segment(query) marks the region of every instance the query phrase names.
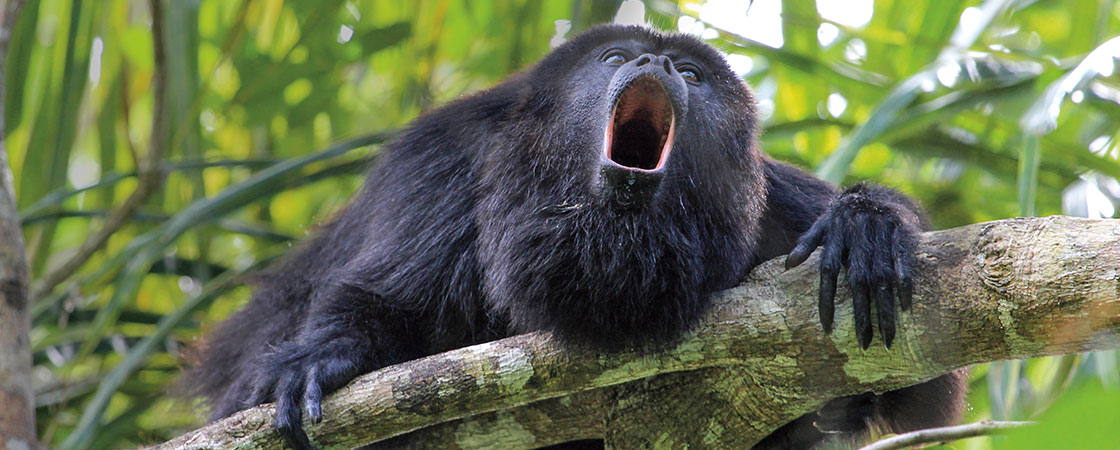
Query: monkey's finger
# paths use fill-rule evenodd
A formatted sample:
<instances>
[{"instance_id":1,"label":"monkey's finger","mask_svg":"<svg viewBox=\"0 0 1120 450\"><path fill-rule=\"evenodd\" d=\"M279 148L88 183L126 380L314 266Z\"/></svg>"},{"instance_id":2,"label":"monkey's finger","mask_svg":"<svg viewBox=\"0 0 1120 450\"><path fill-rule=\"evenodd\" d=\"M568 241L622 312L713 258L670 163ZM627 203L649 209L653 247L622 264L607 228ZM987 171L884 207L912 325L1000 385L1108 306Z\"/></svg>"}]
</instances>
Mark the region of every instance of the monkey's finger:
<instances>
[{"instance_id":1,"label":"monkey's finger","mask_svg":"<svg viewBox=\"0 0 1120 450\"><path fill-rule=\"evenodd\" d=\"M828 233L833 236L826 241L823 247L820 262L820 283L818 303L819 315L822 326L826 333L831 333L833 328L835 305L835 297L838 276L842 262L842 243L838 233Z\"/></svg>"},{"instance_id":2,"label":"monkey's finger","mask_svg":"<svg viewBox=\"0 0 1120 450\"><path fill-rule=\"evenodd\" d=\"M869 224L867 219L859 218L848 228L848 279L852 294L855 331L861 347L866 350L869 346L873 336L870 309L870 286L872 265L872 243L865 234Z\"/></svg>"},{"instance_id":3,"label":"monkey's finger","mask_svg":"<svg viewBox=\"0 0 1120 450\"><path fill-rule=\"evenodd\" d=\"M314 448L302 427L302 415L298 399L303 398L302 393L304 386L304 379L297 369L287 369L277 386L276 395L276 414L274 418L274 427L285 439L292 448L299 450L310 450Z\"/></svg>"},{"instance_id":4,"label":"monkey's finger","mask_svg":"<svg viewBox=\"0 0 1120 450\"><path fill-rule=\"evenodd\" d=\"M835 308L834 298L837 285L837 274L834 272L829 272L822 270L820 274L821 279L820 284L818 304L819 314L821 325L826 334L832 333Z\"/></svg>"},{"instance_id":5,"label":"monkey's finger","mask_svg":"<svg viewBox=\"0 0 1120 450\"><path fill-rule=\"evenodd\" d=\"M303 404L309 419L314 423L319 423L322 418L321 403L323 395L323 390L319 381L320 373L318 366L314 366L308 371L307 378L307 384L303 398Z\"/></svg>"},{"instance_id":6,"label":"monkey's finger","mask_svg":"<svg viewBox=\"0 0 1120 450\"><path fill-rule=\"evenodd\" d=\"M896 318L894 304L894 288L896 272L894 268L894 256L892 242L893 238L896 234L896 226L888 221L878 220L873 222L871 233L872 241L869 249L873 257L871 264L872 271L871 278L871 290L875 297L879 328L885 348L889 349L895 336L896 326Z\"/></svg>"},{"instance_id":7,"label":"monkey's finger","mask_svg":"<svg viewBox=\"0 0 1120 450\"><path fill-rule=\"evenodd\" d=\"M785 267L787 270L797 266L804 262L821 243L831 222L830 216L826 213L813 224L810 229L800 236L797 244L787 257L785 261Z\"/></svg>"},{"instance_id":8,"label":"monkey's finger","mask_svg":"<svg viewBox=\"0 0 1120 450\"><path fill-rule=\"evenodd\" d=\"M876 288L877 293L876 302L878 313L878 321L880 332L882 336L885 348L889 350L893 342L896 330L896 320L894 306L893 290L890 279L884 279Z\"/></svg>"},{"instance_id":9,"label":"monkey's finger","mask_svg":"<svg viewBox=\"0 0 1120 450\"><path fill-rule=\"evenodd\" d=\"M870 302L867 282L850 280L850 286L852 291L854 320L856 336L861 348L865 350L869 348L873 335L872 327L870 317Z\"/></svg>"},{"instance_id":10,"label":"monkey's finger","mask_svg":"<svg viewBox=\"0 0 1120 450\"><path fill-rule=\"evenodd\" d=\"M314 423L319 423L322 419L322 403L324 392L332 391L343 385L361 371L351 359L339 355L345 351L339 351L339 347L357 348L358 344L352 343L350 339L338 339L332 343L332 348L323 348L322 353L333 355L317 362L313 368L308 371L306 390L304 396L304 407L310 420Z\"/></svg>"},{"instance_id":11,"label":"monkey's finger","mask_svg":"<svg viewBox=\"0 0 1120 450\"><path fill-rule=\"evenodd\" d=\"M913 244L902 229L898 229L894 234L892 241L892 252L894 256L894 266L896 279L898 299L900 308L904 311L908 311L912 305L913 287L912 272Z\"/></svg>"}]
</instances>

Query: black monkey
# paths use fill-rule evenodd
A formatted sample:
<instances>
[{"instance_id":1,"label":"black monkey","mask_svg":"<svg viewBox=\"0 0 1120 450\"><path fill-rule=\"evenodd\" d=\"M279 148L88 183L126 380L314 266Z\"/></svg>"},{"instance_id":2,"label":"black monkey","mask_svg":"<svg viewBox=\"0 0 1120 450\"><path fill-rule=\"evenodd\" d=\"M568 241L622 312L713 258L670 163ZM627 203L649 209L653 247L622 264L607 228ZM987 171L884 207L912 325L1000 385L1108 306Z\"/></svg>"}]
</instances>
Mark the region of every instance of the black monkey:
<instances>
[{"instance_id":1,"label":"black monkey","mask_svg":"<svg viewBox=\"0 0 1120 450\"><path fill-rule=\"evenodd\" d=\"M300 419L321 419L320 399L362 373L422 356L532 330L550 330L561 339L601 345L665 341L692 327L708 309L712 293L735 286L757 263L793 251L786 262L799 265L816 247L822 247L820 309L825 330L831 330L837 274L846 265L860 345L872 343L871 309L875 304L882 340L889 347L895 332L895 298L905 310L911 299L910 256L924 221L912 201L889 189L862 184L841 192L793 167L770 160L757 149L757 116L754 98L716 50L691 36L659 33L638 27L607 26L594 29L557 48L534 66L489 89L418 117L388 146L350 206L264 278L249 304L210 335L200 364L189 371L187 382L210 400L214 420L260 403L277 402L275 425L294 447L310 447ZM960 371L918 386L879 395L845 397L780 429L759 447L808 447L826 438L825 432L862 433L873 424L896 432L955 421L964 397Z\"/></svg>"}]
</instances>

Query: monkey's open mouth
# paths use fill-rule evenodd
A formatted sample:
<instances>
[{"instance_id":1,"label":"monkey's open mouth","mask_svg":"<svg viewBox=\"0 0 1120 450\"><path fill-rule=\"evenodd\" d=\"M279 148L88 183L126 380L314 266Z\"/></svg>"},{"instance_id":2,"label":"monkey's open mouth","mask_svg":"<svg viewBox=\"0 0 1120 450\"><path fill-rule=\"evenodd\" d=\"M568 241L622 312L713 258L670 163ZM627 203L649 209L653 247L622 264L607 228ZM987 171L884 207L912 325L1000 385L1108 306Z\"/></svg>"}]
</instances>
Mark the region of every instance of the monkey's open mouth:
<instances>
[{"instance_id":1,"label":"monkey's open mouth","mask_svg":"<svg viewBox=\"0 0 1120 450\"><path fill-rule=\"evenodd\" d=\"M671 100L661 82L651 77L642 77L633 81L618 98L613 106L611 120L606 131L606 155L608 159L627 168L645 171L656 171L664 166L673 143L675 120Z\"/></svg>"}]
</instances>

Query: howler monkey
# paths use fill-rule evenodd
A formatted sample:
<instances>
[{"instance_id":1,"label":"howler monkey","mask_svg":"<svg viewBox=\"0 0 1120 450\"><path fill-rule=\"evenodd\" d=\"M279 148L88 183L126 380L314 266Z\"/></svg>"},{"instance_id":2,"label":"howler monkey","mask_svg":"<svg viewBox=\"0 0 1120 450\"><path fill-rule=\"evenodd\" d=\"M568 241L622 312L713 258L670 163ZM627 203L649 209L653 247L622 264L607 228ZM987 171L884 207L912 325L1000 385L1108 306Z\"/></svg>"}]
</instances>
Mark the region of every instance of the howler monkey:
<instances>
[{"instance_id":1,"label":"howler monkey","mask_svg":"<svg viewBox=\"0 0 1120 450\"><path fill-rule=\"evenodd\" d=\"M532 330L551 330L559 339L601 345L666 341L695 325L709 307L713 293L735 286L758 263L789 252L788 264L798 265L817 247L822 248L819 310L825 331L831 331L837 277L842 265L853 293L856 333L864 349L872 343L871 307L876 307L880 339L889 347L895 334L895 299L904 310L911 300L911 255L925 219L911 201L890 189L860 183L842 192L796 168L769 159L758 149L758 115L752 94L715 49L688 35L663 34L639 27L607 26L591 30L560 46L535 65L494 87L421 115L388 144L353 203L265 277L249 304L216 329L206 342L201 362L188 373L188 383L209 399L215 420L260 403L276 402L275 425L295 447L310 447L300 419L320 419L322 398L362 373L426 355ZM963 401L960 372L907 389L842 398L785 426L759 444L763 447L809 447L833 432L860 434L872 423L895 432L953 422Z\"/></svg>"}]
</instances>

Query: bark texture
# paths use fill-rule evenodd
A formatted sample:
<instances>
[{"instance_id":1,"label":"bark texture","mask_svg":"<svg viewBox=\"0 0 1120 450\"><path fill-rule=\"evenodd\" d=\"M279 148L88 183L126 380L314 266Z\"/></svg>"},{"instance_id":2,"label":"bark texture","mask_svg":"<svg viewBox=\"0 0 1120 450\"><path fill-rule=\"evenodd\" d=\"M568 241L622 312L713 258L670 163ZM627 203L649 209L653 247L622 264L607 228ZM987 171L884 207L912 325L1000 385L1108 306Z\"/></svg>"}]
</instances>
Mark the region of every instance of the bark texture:
<instances>
[{"instance_id":1,"label":"bark texture","mask_svg":"<svg viewBox=\"0 0 1120 450\"><path fill-rule=\"evenodd\" d=\"M915 298L911 312L902 313L893 349L859 350L852 324L851 301L844 301L837 309L836 332L823 334L816 315L818 275L815 259L784 273L778 260L757 268L743 285L722 294L702 327L667 348L600 353L587 348L560 347L544 333L523 335L444 353L386 368L358 378L324 402L324 420L318 424L304 423L314 442L325 447L351 447L381 440L387 448L415 445L444 448L533 447L579 438L602 438L616 447L699 445L748 446L782 424L833 398L868 391L881 392L908 386L974 363L1120 348L1120 221L1054 217L997 221L925 234L917 256ZM273 406L264 404L164 443L163 448L282 448L280 437L270 427ZM842 288L838 295L845 300L851 295Z\"/></svg>"},{"instance_id":2,"label":"bark texture","mask_svg":"<svg viewBox=\"0 0 1120 450\"><path fill-rule=\"evenodd\" d=\"M28 276L25 249L13 185L13 178L7 162L6 129L3 113L6 96L4 70L0 70L0 448L12 450L34 448L36 444L31 379L32 360L28 336L30 327L27 296ZM0 0L0 69L7 68L8 45L16 19L25 2L21 0Z\"/></svg>"}]
</instances>

